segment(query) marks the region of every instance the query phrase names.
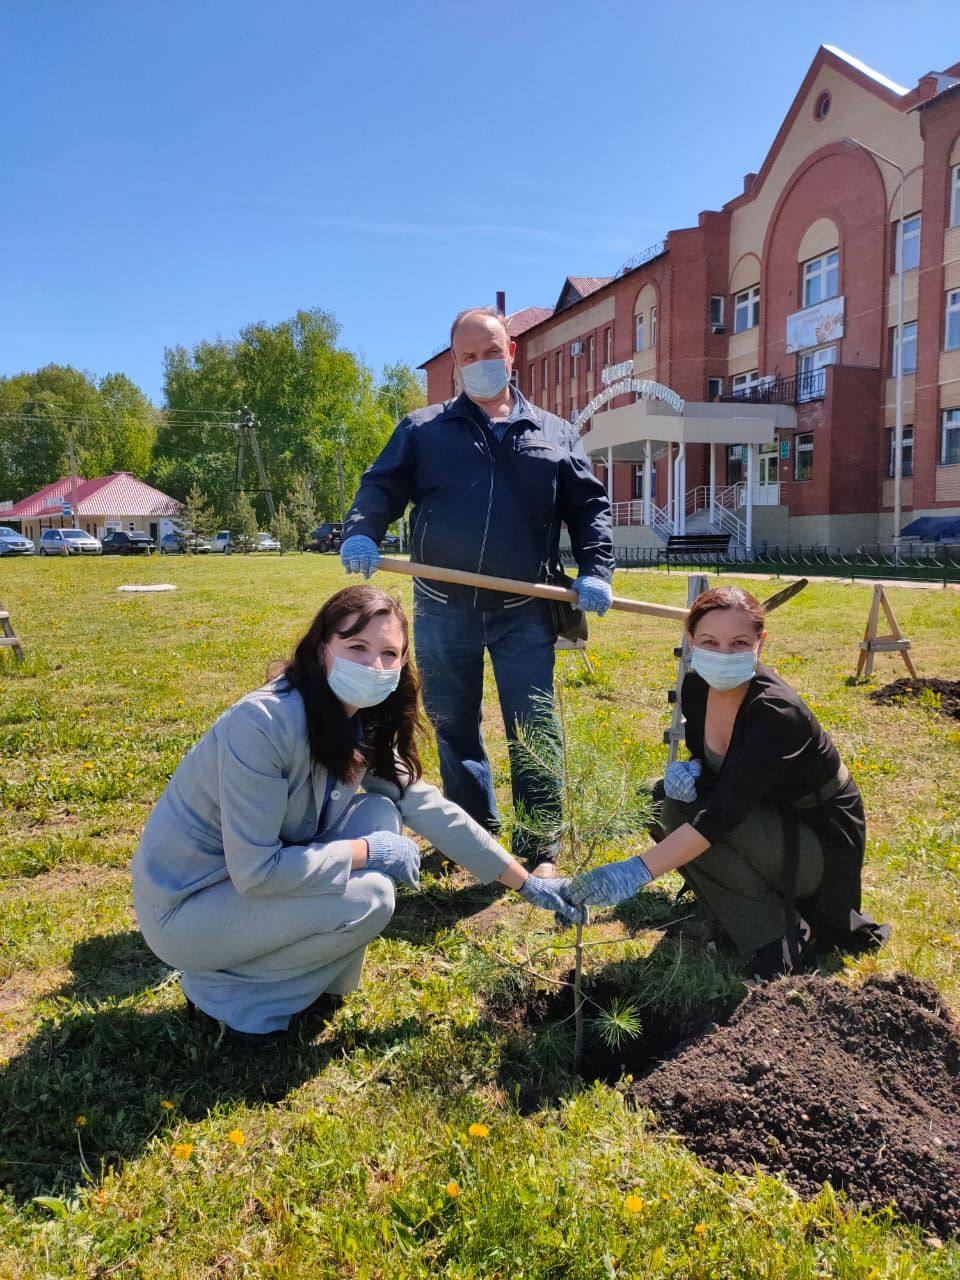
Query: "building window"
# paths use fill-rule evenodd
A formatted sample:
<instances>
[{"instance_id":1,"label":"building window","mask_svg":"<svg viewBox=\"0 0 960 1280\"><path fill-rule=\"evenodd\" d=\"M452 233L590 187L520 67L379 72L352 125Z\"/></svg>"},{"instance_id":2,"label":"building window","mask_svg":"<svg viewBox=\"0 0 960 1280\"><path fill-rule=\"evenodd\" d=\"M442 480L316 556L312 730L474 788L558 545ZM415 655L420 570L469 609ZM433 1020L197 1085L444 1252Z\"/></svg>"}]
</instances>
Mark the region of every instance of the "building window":
<instances>
[{"instance_id":1,"label":"building window","mask_svg":"<svg viewBox=\"0 0 960 1280\"><path fill-rule=\"evenodd\" d=\"M800 402L823 398L825 391L825 367L836 363L837 346L830 346L817 349L801 354L798 359L797 400Z\"/></svg>"},{"instance_id":2,"label":"building window","mask_svg":"<svg viewBox=\"0 0 960 1280\"><path fill-rule=\"evenodd\" d=\"M732 392L735 397L748 398L753 388L757 387L758 381L758 370L755 369L750 371L732 376Z\"/></svg>"},{"instance_id":3,"label":"building window","mask_svg":"<svg viewBox=\"0 0 960 1280\"><path fill-rule=\"evenodd\" d=\"M803 264L803 307L814 305L839 294L839 251L833 251Z\"/></svg>"},{"instance_id":4,"label":"building window","mask_svg":"<svg viewBox=\"0 0 960 1280\"><path fill-rule=\"evenodd\" d=\"M904 375L915 373L917 364L917 322L910 322L903 325L903 362L901 371ZM897 373L898 344L898 330L894 327L891 331L891 375L895 377Z\"/></svg>"},{"instance_id":5,"label":"building window","mask_svg":"<svg viewBox=\"0 0 960 1280\"><path fill-rule=\"evenodd\" d=\"M902 477L911 477L913 473L913 425L903 427L902 450ZM891 428L888 432L889 439L888 460L888 476L893 478L895 466L895 430Z\"/></svg>"},{"instance_id":6,"label":"building window","mask_svg":"<svg viewBox=\"0 0 960 1280\"><path fill-rule=\"evenodd\" d=\"M555 359L555 382L558 386L562 384L563 374L563 352L561 350L556 352Z\"/></svg>"},{"instance_id":7,"label":"building window","mask_svg":"<svg viewBox=\"0 0 960 1280\"><path fill-rule=\"evenodd\" d=\"M528 370L529 393L532 398L535 394L536 388L535 363L530 363Z\"/></svg>"},{"instance_id":8,"label":"building window","mask_svg":"<svg viewBox=\"0 0 960 1280\"><path fill-rule=\"evenodd\" d=\"M902 269L906 271L919 267L920 251L921 215L917 214L904 219L902 224L896 224L899 234L897 240L894 271L898 270L902 258Z\"/></svg>"},{"instance_id":9,"label":"building window","mask_svg":"<svg viewBox=\"0 0 960 1280\"><path fill-rule=\"evenodd\" d=\"M960 225L960 164L952 168L951 192L950 223L951 226Z\"/></svg>"},{"instance_id":10,"label":"building window","mask_svg":"<svg viewBox=\"0 0 960 1280\"><path fill-rule=\"evenodd\" d=\"M724 311L725 301L724 297L715 295L710 297L710 323L713 331L722 330L724 323Z\"/></svg>"},{"instance_id":11,"label":"building window","mask_svg":"<svg viewBox=\"0 0 960 1280\"><path fill-rule=\"evenodd\" d=\"M604 364L608 366L613 363L613 329L610 327L604 330Z\"/></svg>"},{"instance_id":12,"label":"building window","mask_svg":"<svg viewBox=\"0 0 960 1280\"><path fill-rule=\"evenodd\" d=\"M723 395L723 377L708 378L708 392L707 399L712 402L717 400Z\"/></svg>"},{"instance_id":13,"label":"building window","mask_svg":"<svg viewBox=\"0 0 960 1280\"><path fill-rule=\"evenodd\" d=\"M745 478L745 467L746 447L741 445L735 445L727 447L726 471L726 479L727 485L735 485L743 482Z\"/></svg>"},{"instance_id":14,"label":"building window","mask_svg":"<svg viewBox=\"0 0 960 1280\"><path fill-rule=\"evenodd\" d=\"M960 407L943 411L941 422L941 433L939 461L940 465L953 465L960 464Z\"/></svg>"},{"instance_id":15,"label":"building window","mask_svg":"<svg viewBox=\"0 0 960 1280\"><path fill-rule=\"evenodd\" d=\"M594 368L594 363L595 341L594 335L591 334L587 339L586 354L586 366L587 372L592 372Z\"/></svg>"},{"instance_id":16,"label":"building window","mask_svg":"<svg viewBox=\"0 0 960 1280\"><path fill-rule=\"evenodd\" d=\"M656 306L652 306L650 312L650 336L649 345L652 347L656 346L657 338L658 310Z\"/></svg>"},{"instance_id":17,"label":"building window","mask_svg":"<svg viewBox=\"0 0 960 1280\"><path fill-rule=\"evenodd\" d=\"M954 290L947 293L945 325L945 341L944 346L946 350L960 349L960 290Z\"/></svg>"},{"instance_id":18,"label":"building window","mask_svg":"<svg viewBox=\"0 0 960 1280\"><path fill-rule=\"evenodd\" d=\"M760 292L758 285L735 295L734 304L734 333L739 333L759 325Z\"/></svg>"},{"instance_id":19,"label":"building window","mask_svg":"<svg viewBox=\"0 0 960 1280\"><path fill-rule=\"evenodd\" d=\"M812 433L796 436L794 451L794 466L793 477L795 481L807 481L812 479L813 473L813 445L814 437Z\"/></svg>"},{"instance_id":20,"label":"building window","mask_svg":"<svg viewBox=\"0 0 960 1280\"><path fill-rule=\"evenodd\" d=\"M829 91L823 91L818 96L814 105L814 118L818 121L825 119L830 110L831 102L831 95Z\"/></svg>"},{"instance_id":21,"label":"building window","mask_svg":"<svg viewBox=\"0 0 960 1280\"><path fill-rule=\"evenodd\" d=\"M638 312L635 316L635 351L638 352L642 351L644 347L644 317L643 312Z\"/></svg>"}]
</instances>

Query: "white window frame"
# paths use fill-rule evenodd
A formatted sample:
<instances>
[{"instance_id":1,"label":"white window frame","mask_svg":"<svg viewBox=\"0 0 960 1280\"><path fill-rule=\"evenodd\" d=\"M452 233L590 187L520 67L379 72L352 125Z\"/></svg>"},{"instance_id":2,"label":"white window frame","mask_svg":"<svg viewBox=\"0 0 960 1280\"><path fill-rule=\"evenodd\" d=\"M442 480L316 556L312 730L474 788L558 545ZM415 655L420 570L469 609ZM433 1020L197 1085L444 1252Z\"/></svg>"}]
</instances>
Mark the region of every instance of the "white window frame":
<instances>
[{"instance_id":1,"label":"white window frame","mask_svg":"<svg viewBox=\"0 0 960 1280\"><path fill-rule=\"evenodd\" d=\"M960 290L948 290L946 296L944 339L944 350L953 350L960 349Z\"/></svg>"},{"instance_id":2,"label":"white window frame","mask_svg":"<svg viewBox=\"0 0 960 1280\"><path fill-rule=\"evenodd\" d=\"M916 373L917 361L917 322L907 322L903 325L904 337L903 355L904 363L901 373L906 376ZM892 330L891 357L891 376L896 377L899 343L899 331L895 326Z\"/></svg>"},{"instance_id":3,"label":"white window frame","mask_svg":"<svg viewBox=\"0 0 960 1280\"><path fill-rule=\"evenodd\" d=\"M534 361L529 364L529 393L532 398L536 393L536 362Z\"/></svg>"},{"instance_id":4,"label":"white window frame","mask_svg":"<svg viewBox=\"0 0 960 1280\"><path fill-rule=\"evenodd\" d=\"M960 408L954 408L941 411L940 439L938 457L940 466L960 465Z\"/></svg>"},{"instance_id":5,"label":"white window frame","mask_svg":"<svg viewBox=\"0 0 960 1280\"><path fill-rule=\"evenodd\" d=\"M586 340L586 366L587 372L592 372L594 368L595 342L595 338L592 333Z\"/></svg>"},{"instance_id":6,"label":"white window frame","mask_svg":"<svg viewBox=\"0 0 960 1280\"><path fill-rule=\"evenodd\" d=\"M950 213L949 226L960 226L960 163L952 168L951 184Z\"/></svg>"},{"instance_id":7,"label":"white window frame","mask_svg":"<svg viewBox=\"0 0 960 1280\"><path fill-rule=\"evenodd\" d=\"M758 369L754 369L747 372L733 375L732 382L732 395L737 396L739 392L748 392L759 385Z\"/></svg>"},{"instance_id":8,"label":"white window frame","mask_svg":"<svg viewBox=\"0 0 960 1280\"><path fill-rule=\"evenodd\" d=\"M833 250L814 259L809 260L803 264L803 308L820 303L839 294L839 250Z\"/></svg>"},{"instance_id":9,"label":"white window frame","mask_svg":"<svg viewBox=\"0 0 960 1280\"><path fill-rule=\"evenodd\" d=\"M794 482L805 483L813 480L813 466L814 432L798 435L794 441L794 461L792 474ZM804 476L799 475L801 456L809 458L809 474Z\"/></svg>"},{"instance_id":10,"label":"white window frame","mask_svg":"<svg viewBox=\"0 0 960 1280\"><path fill-rule=\"evenodd\" d=\"M644 348L644 313L640 311L635 313L635 343L634 348L635 352L641 352Z\"/></svg>"},{"instance_id":11,"label":"white window frame","mask_svg":"<svg viewBox=\"0 0 960 1280\"><path fill-rule=\"evenodd\" d=\"M604 330L604 364L608 366L613 364L613 327L611 326Z\"/></svg>"},{"instance_id":12,"label":"white window frame","mask_svg":"<svg viewBox=\"0 0 960 1280\"><path fill-rule=\"evenodd\" d=\"M913 452L914 430L913 425L905 425L902 429L903 434L902 445L902 477L908 478L913 476ZM888 477L893 479L895 471L895 428L889 428L888 433L889 438L888 459Z\"/></svg>"},{"instance_id":13,"label":"white window frame","mask_svg":"<svg viewBox=\"0 0 960 1280\"><path fill-rule=\"evenodd\" d=\"M895 261L895 271L899 271L902 260L904 271L915 269L919 266L921 226L921 214L917 213L904 218L902 223L897 223L897 239Z\"/></svg>"},{"instance_id":14,"label":"white window frame","mask_svg":"<svg viewBox=\"0 0 960 1280\"><path fill-rule=\"evenodd\" d=\"M825 385L825 377L823 383L814 376L827 366L835 364L837 360L837 345L831 345L813 349L799 354L797 368L797 401L802 402L822 398L822 389Z\"/></svg>"},{"instance_id":15,"label":"white window frame","mask_svg":"<svg viewBox=\"0 0 960 1280\"><path fill-rule=\"evenodd\" d=\"M713 401L723 395L723 391L724 381L723 377L710 377L708 380L707 395L708 401ZM713 384L716 384L716 392L712 391Z\"/></svg>"},{"instance_id":16,"label":"white window frame","mask_svg":"<svg viewBox=\"0 0 960 1280\"><path fill-rule=\"evenodd\" d=\"M733 330L734 334L746 331L759 325L760 290L759 286L754 286L735 295L734 304L734 321Z\"/></svg>"},{"instance_id":17,"label":"white window frame","mask_svg":"<svg viewBox=\"0 0 960 1280\"><path fill-rule=\"evenodd\" d=\"M709 303L709 318L711 327L719 326L723 326L725 322L725 303L726 299L721 295L711 295Z\"/></svg>"},{"instance_id":18,"label":"white window frame","mask_svg":"<svg viewBox=\"0 0 960 1280\"><path fill-rule=\"evenodd\" d=\"M656 305L652 305L650 311L650 335L649 346L655 348L657 341L658 309Z\"/></svg>"},{"instance_id":19,"label":"white window frame","mask_svg":"<svg viewBox=\"0 0 960 1280\"><path fill-rule=\"evenodd\" d=\"M563 350L562 348L555 352L554 369L555 376L554 380L556 386L562 386L563 378Z\"/></svg>"}]
</instances>

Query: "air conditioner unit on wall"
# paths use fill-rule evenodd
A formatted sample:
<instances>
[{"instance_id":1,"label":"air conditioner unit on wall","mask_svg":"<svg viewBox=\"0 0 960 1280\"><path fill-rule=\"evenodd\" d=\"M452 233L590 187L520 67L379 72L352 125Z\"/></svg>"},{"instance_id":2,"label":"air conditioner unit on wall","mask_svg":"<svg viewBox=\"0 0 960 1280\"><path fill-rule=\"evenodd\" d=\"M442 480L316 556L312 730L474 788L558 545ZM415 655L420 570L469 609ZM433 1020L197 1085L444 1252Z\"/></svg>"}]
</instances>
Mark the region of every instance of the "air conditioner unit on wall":
<instances>
[{"instance_id":1,"label":"air conditioner unit on wall","mask_svg":"<svg viewBox=\"0 0 960 1280\"><path fill-rule=\"evenodd\" d=\"M721 323L714 323L712 326L712 333L716 335L722 335L726 333L726 326Z\"/></svg>"},{"instance_id":2,"label":"air conditioner unit on wall","mask_svg":"<svg viewBox=\"0 0 960 1280\"><path fill-rule=\"evenodd\" d=\"M575 357L581 355L583 352L583 345L582 341L577 341L570 344L570 354Z\"/></svg>"}]
</instances>

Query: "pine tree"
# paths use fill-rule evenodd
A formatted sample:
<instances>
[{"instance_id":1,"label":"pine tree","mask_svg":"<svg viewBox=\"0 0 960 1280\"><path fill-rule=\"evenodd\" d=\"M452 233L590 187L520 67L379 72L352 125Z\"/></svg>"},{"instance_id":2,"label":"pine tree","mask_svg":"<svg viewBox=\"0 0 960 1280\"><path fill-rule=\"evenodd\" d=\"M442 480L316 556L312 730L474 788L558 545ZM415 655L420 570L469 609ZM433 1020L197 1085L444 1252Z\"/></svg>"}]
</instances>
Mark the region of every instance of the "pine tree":
<instances>
[{"instance_id":1,"label":"pine tree","mask_svg":"<svg viewBox=\"0 0 960 1280\"><path fill-rule=\"evenodd\" d=\"M196 550L197 540L209 538L214 533L215 514L208 504L206 495L194 481L184 501L179 518L180 534L187 551L191 553Z\"/></svg>"},{"instance_id":2,"label":"pine tree","mask_svg":"<svg viewBox=\"0 0 960 1280\"><path fill-rule=\"evenodd\" d=\"M271 523L271 531L276 539L280 544L280 551L281 555L297 546L298 534L297 526L287 513L284 503L282 501L277 508L276 515Z\"/></svg>"},{"instance_id":3,"label":"pine tree","mask_svg":"<svg viewBox=\"0 0 960 1280\"><path fill-rule=\"evenodd\" d=\"M299 474L295 477L289 496L289 517L293 524L296 532L295 543L298 549L302 551L317 520L316 507L312 482L308 475Z\"/></svg>"}]
</instances>

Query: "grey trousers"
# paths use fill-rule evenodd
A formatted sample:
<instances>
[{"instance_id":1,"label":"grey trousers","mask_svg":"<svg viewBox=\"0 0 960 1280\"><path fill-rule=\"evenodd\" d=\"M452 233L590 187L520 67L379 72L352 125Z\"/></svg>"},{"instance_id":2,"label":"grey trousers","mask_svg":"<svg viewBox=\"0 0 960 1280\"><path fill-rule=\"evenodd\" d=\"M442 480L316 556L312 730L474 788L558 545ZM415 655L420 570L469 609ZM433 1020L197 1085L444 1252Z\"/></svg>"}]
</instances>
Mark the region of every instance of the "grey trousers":
<instances>
[{"instance_id":1,"label":"grey trousers","mask_svg":"<svg viewBox=\"0 0 960 1280\"><path fill-rule=\"evenodd\" d=\"M719 921L742 955L749 956L761 947L785 936L784 890L784 844L782 820L777 806L763 802L757 804L742 822L720 841L683 867L682 872L698 898ZM796 897L813 895L821 882L823 871L822 845L813 830L799 821L799 855ZM663 797L659 821L665 835L686 823L703 807L702 801L689 804ZM663 794L659 786L654 794Z\"/></svg>"},{"instance_id":2,"label":"grey trousers","mask_svg":"<svg viewBox=\"0 0 960 1280\"><path fill-rule=\"evenodd\" d=\"M285 1029L294 1014L306 1008L323 992L344 993L358 987L367 944L381 933L393 915L396 891L392 879L376 871L353 872L342 895L242 896L228 879L188 898L158 930L158 938L145 940L165 961L180 969L183 993L203 1011L239 1030L256 1033ZM358 838L376 831L402 832L402 821L397 807L386 796L362 794L354 798L337 832L338 838Z\"/></svg>"}]
</instances>

